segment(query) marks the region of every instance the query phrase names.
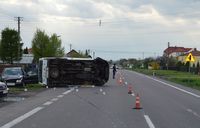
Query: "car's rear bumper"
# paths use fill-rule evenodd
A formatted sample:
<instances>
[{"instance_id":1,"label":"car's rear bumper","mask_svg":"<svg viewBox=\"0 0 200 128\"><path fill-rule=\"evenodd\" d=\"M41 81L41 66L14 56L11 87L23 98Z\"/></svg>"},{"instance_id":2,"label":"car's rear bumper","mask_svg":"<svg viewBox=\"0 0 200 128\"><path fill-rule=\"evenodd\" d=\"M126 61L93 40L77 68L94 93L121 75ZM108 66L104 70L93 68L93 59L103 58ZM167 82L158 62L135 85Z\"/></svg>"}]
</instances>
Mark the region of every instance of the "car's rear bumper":
<instances>
[{"instance_id":1,"label":"car's rear bumper","mask_svg":"<svg viewBox=\"0 0 200 128\"><path fill-rule=\"evenodd\" d=\"M0 96L6 96L8 94L8 90L6 89L4 90L0 90Z\"/></svg>"},{"instance_id":2,"label":"car's rear bumper","mask_svg":"<svg viewBox=\"0 0 200 128\"><path fill-rule=\"evenodd\" d=\"M21 83L11 82L6 82L6 85L10 87L13 86L22 86L23 85L22 81Z\"/></svg>"}]
</instances>

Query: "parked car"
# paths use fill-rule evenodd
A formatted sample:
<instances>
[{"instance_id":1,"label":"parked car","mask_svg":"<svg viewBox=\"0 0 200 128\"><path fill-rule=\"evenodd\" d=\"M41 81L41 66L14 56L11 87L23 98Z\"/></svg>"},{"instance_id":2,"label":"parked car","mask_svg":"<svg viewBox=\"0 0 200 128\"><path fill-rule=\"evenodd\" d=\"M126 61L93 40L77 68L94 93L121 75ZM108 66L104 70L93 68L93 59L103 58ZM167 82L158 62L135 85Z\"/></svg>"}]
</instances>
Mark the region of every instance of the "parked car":
<instances>
[{"instance_id":1,"label":"parked car","mask_svg":"<svg viewBox=\"0 0 200 128\"><path fill-rule=\"evenodd\" d=\"M8 90L7 86L4 82L0 82L0 97L5 96L7 96L8 92Z\"/></svg>"},{"instance_id":2,"label":"parked car","mask_svg":"<svg viewBox=\"0 0 200 128\"><path fill-rule=\"evenodd\" d=\"M9 68L4 68L4 69L1 76L1 81L5 82L7 86L24 86L25 84L25 79L27 79L27 75L25 71L24 71L22 67L7 67Z\"/></svg>"},{"instance_id":3,"label":"parked car","mask_svg":"<svg viewBox=\"0 0 200 128\"><path fill-rule=\"evenodd\" d=\"M28 84L34 84L38 83L38 71L36 67L35 69L34 69L27 71L27 75L25 83Z\"/></svg>"}]
</instances>

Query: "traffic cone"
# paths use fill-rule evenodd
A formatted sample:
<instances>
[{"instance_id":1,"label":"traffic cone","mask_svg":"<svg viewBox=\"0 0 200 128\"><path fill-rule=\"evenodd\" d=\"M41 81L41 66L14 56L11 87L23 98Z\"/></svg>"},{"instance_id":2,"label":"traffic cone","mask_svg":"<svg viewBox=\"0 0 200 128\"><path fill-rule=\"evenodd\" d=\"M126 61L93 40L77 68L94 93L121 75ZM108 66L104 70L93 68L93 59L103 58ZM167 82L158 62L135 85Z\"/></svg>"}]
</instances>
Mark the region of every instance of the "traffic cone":
<instances>
[{"instance_id":1,"label":"traffic cone","mask_svg":"<svg viewBox=\"0 0 200 128\"><path fill-rule=\"evenodd\" d=\"M132 94L133 92L132 93L132 88L130 84L128 87L128 94Z\"/></svg>"},{"instance_id":2,"label":"traffic cone","mask_svg":"<svg viewBox=\"0 0 200 128\"><path fill-rule=\"evenodd\" d=\"M122 85L122 79L121 76L118 80L119 85Z\"/></svg>"},{"instance_id":3,"label":"traffic cone","mask_svg":"<svg viewBox=\"0 0 200 128\"><path fill-rule=\"evenodd\" d=\"M135 108L133 109L143 109L141 107L139 94L136 95L136 99Z\"/></svg>"},{"instance_id":4,"label":"traffic cone","mask_svg":"<svg viewBox=\"0 0 200 128\"><path fill-rule=\"evenodd\" d=\"M120 77L119 83L122 84L122 78Z\"/></svg>"}]
</instances>

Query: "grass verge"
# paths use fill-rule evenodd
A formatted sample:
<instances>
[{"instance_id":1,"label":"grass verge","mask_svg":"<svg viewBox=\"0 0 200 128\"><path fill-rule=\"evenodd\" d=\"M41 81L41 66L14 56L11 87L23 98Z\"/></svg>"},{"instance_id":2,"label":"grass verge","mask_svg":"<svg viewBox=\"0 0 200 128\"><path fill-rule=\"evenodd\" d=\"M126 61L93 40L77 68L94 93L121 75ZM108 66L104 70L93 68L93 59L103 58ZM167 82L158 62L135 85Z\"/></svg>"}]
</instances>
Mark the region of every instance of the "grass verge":
<instances>
[{"instance_id":1,"label":"grass verge","mask_svg":"<svg viewBox=\"0 0 200 128\"><path fill-rule=\"evenodd\" d=\"M198 75L197 75L190 73L177 71L167 70L155 70L139 69L134 69L134 71L142 73L147 75L151 75L155 74L155 76L160 78L163 79L174 82L175 83L176 83L189 87L199 90L200 90L200 76Z\"/></svg>"},{"instance_id":2,"label":"grass verge","mask_svg":"<svg viewBox=\"0 0 200 128\"><path fill-rule=\"evenodd\" d=\"M24 87L9 87L9 93L19 93L24 92L25 87L28 91L36 91L40 89L45 88L40 84L28 84Z\"/></svg>"}]
</instances>

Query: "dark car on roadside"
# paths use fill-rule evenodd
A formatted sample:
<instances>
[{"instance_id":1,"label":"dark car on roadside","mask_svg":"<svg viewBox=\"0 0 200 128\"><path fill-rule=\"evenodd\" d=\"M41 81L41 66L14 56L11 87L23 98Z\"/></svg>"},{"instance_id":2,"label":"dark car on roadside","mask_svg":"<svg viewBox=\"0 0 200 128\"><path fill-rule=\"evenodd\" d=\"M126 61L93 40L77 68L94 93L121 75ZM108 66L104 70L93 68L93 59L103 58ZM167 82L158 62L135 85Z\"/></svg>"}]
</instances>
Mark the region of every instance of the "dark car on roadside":
<instances>
[{"instance_id":1,"label":"dark car on roadside","mask_svg":"<svg viewBox=\"0 0 200 128\"><path fill-rule=\"evenodd\" d=\"M22 67L7 67L9 68L4 68L4 69L1 76L1 81L5 82L7 86L24 86L26 83L25 82L28 76L26 72L24 71Z\"/></svg>"},{"instance_id":2,"label":"dark car on roadside","mask_svg":"<svg viewBox=\"0 0 200 128\"><path fill-rule=\"evenodd\" d=\"M39 69L35 68L33 69L32 69L28 71L27 70L27 75L25 83L28 84L37 84L38 82L38 70Z\"/></svg>"},{"instance_id":3,"label":"dark car on roadside","mask_svg":"<svg viewBox=\"0 0 200 128\"><path fill-rule=\"evenodd\" d=\"M8 92L8 90L7 86L4 82L0 82L0 97L7 96Z\"/></svg>"}]
</instances>

